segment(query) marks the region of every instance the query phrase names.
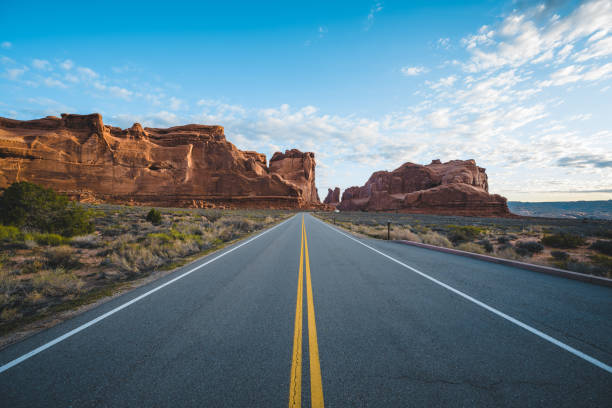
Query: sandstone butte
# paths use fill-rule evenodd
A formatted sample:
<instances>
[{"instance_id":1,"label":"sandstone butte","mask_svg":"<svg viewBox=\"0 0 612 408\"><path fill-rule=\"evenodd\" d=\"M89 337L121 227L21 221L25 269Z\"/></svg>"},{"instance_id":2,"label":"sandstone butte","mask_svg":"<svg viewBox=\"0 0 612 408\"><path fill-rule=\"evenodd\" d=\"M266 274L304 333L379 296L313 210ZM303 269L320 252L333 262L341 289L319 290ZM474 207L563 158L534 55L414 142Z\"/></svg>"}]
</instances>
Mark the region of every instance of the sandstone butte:
<instances>
[{"instance_id":1,"label":"sandstone butte","mask_svg":"<svg viewBox=\"0 0 612 408\"><path fill-rule=\"evenodd\" d=\"M328 189L328 193L326 197L323 202L325 204L330 205L334 207L340 202L340 188L336 186L334 190L330 189Z\"/></svg>"},{"instance_id":2,"label":"sandstone butte","mask_svg":"<svg viewBox=\"0 0 612 408\"><path fill-rule=\"evenodd\" d=\"M23 121L0 118L0 189L16 181L34 182L66 194L74 199L85 202L104 202L158 206L235 208L321 208L315 184L315 162L314 153L295 150L275 153L267 167L265 154L249 151L242 151L226 140L223 127L192 124L167 128L144 128L138 123L127 129L104 125L100 114L81 115L62 114L60 118L51 116L37 120Z\"/></svg>"},{"instance_id":3,"label":"sandstone butte","mask_svg":"<svg viewBox=\"0 0 612 408\"><path fill-rule=\"evenodd\" d=\"M395 211L400 212L471 216L497 216L508 217L513 215L509 212L506 198L496 194L488 194L488 178L484 168L478 167L474 160L454 160L443 163L435 159L429 165L406 163L391 172L385 171L374 172L363 187L350 187L343 192L341 202L336 208L347 211Z\"/></svg>"}]
</instances>

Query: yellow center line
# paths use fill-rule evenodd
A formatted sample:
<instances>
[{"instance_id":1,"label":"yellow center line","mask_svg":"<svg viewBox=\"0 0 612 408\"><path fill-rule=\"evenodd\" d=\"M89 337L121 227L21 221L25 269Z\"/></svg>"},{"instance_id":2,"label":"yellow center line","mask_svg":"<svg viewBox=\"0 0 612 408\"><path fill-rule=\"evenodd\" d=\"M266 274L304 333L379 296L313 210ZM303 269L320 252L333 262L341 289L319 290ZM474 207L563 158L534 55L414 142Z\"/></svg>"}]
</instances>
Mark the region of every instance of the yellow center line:
<instances>
[{"instance_id":1,"label":"yellow center line","mask_svg":"<svg viewBox=\"0 0 612 408\"><path fill-rule=\"evenodd\" d=\"M312 287L309 260L307 236L304 225L303 230L305 253L306 272L307 292L308 323L309 341L310 380L311 386L311 407L316 408L323 408L324 406L322 382L317 337Z\"/></svg>"},{"instance_id":2,"label":"yellow center line","mask_svg":"<svg viewBox=\"0 0 612 408\"><path fill-rule=\"evenodd\" d=\"M303 308L303 261L304 245L304 221L302 216L302 225L300 249L300 261L298 279L294 335L291 373L289 405L290 408L301 408L301 391L302 369L302 326L303 316L302 312Z\"/></svg>"},{"instance_id":3,"label":"yellow center line","mask_svg":"<svg viewBox=\"0 0 612 408\"><path fill-rule=\"evenodd\" d=\"M290 386L289 408L300 408L301 404L302 357L303 292L304 258L306 267L308 324L311 397L311 406L315 408L324 408L323 391L315 320L313 296L309 260L307 237L304 221L304 217L302 216L300 253L300 262L298 276L298 283L296 307L292 362Z\"/></svg>"}]
</instances>

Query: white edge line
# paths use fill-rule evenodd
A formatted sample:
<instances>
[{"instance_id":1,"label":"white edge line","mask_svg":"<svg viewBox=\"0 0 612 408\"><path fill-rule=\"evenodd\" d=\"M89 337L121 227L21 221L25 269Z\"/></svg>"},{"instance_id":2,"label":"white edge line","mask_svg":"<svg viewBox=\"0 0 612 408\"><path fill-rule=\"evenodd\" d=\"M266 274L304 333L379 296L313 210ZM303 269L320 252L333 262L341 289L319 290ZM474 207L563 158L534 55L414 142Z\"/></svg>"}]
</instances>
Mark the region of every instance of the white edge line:
<instances>
[{"instance_id":1,"label":"white edge line","mask_svg":"<svg viewBox=\"0 0 612 408\"><path fill-rule=\"evenodd\" d=\"M244 242L191 269L176 277L137 297L111 310L88 322L62 335L11 361L0 367L0 374L15 366L66 339L107 318L125 308L135 303L167 286L189 275L201 268L234 251L293 219L296 215L266 230Z\"/></svg>"},{"instance_id":2,"label":"white edge line","mask_svg":"<svg viewBox=\"0 0 612 408\"><path fill-rule=\"evenodd\" d=\"M550 336L545 333L506 314L497 309L482 302L412 267L390 256L331 226L325 222L315 217L315 219L331 229L383 256L396 263L441 286L475 304L530 332L543 339L563 349L588 362L612 374L612 367Z\"/></svg>"}]
</instances>

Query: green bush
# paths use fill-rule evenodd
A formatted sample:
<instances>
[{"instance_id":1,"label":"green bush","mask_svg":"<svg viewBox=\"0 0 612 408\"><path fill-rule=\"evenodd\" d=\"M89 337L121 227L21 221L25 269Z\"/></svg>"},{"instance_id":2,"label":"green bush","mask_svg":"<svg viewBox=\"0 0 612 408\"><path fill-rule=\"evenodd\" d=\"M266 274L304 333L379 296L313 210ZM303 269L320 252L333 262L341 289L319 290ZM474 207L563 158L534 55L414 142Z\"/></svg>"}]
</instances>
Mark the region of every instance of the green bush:
<instances>
[{"instance_id":1,"label":"green bush","mask_svg":"<svg viewBox=\"0 0 612 408\"><path fill-rule=\"evenodd\" d=\"M548 235L542 238L541 243L548 246L558 248L574 248L587 244L583 237L567 233L562 232L557 234Z\"/></svg>"},{"instance_id":2,"label":"green bush","mask_svg":"<svg viewBox=\"0 0 612 408\"><path fill-rule=\"evenodd\" d=\"M486 252L490 253L493 252L494 248L490 241L488 239L484 239L477 242L477 244L481 245L486 251Z\"/></svg>"},{"instance_id":3,"label":"green bush","mask_svg":"<svg viewBox=\"0 0 612 408\"><path fill-rule=\"evenodd\" d=\"M462 243L456 246L456 249L463 251L480 254L485 254L485 249L481 246L475 243L469 242L465 242L467 243Z\"/></svg>"},{"instance_id":4,"label":"green bush","mask_svg":"<svg viewBox=\"0 0 612 408\"><path fill-rule=\"evenodd\" d=\"M89 213L75 203L70 201L67 196L59 194L50 189L45 188L32 183L24 182L17 182L5 189L0 200L0 224L30 229L46 233L54 233L66 236L80 235L92 232L94 227L90 220Z\"/></svg>"},{"instance_id":5,"label":"green bush","mask_svg":"<svg viewBox=\"0 0 612 408\"><path fill-rule=\"evenodd\" d=\"M78 267L80 263L77 257L74 256L74 251L71 247L67 246L58 246L60 247L50 248L44 252L45 257L47 265L52 268L56 268L60 267L66 269L70 269Z\"/></svg>"},{"instance_id":6,"label":"green bush","mask_svg":"<svg viewBox=\"0 0 612 408\"><path fill-rule=\"evenodd\" d=\"M44 245L57 246L65 244L69 242L70 240L63 237L61 235L49 233L33 233L32 236L33 240L40 245Z\"/></svg>"},{"instance_id":7,"label":"green bush","mask_svg":"<svg viewBox=\"0 0 612 408\"><path fill-rule=\"evenodd\" d=\"M570 259L570 257L568 253L563 251L551 251L551 255L554 259L564 261L566 261Z\"/></svg>"},{"instance_id":8,"label":"green bush","mask_svg":"<svg viewBox=\"0 0 612 408\"><path fill-rule=\"evenodd\" d=\"M612 256L612 241L602 240L598 240L591 244L590 249L593 249L601 253Z\"/></svg>"},{"instance_id":9,"label":"green bush","mask_svg":"<svg viewBox=\"0 0 612 408\"><path fill-rule=\"evenodd\" d=\"M150 222L154 225L160 225L162 222L162 216L161 212L154 208L150 210L146 216L146 220Z\"/></svg>"},{"instance_id":10,"label":"green bush","mask_svg":"<svg viewBox=\"0 0 612 408\"><path fill-rule=\"evenodd\" d=\"M0 242L6 242L11 243L20 242L24 240L24 236L18 228L13 226L6 226L0 225Z\"/></svg>"},{"instance_id":11,"label":"green bush","mask_svg":"<svg viewBox=\"0 0 612 408\"><path fill-rule=\"evenodd\" d=\"M521 241L516 243L516 251L519 255L524 256L531 256L536 253L542 252L544 248L541 244L535 241Z\"/></svg>"},{"instance_id":12,"label":"green bush","mask_svg":"<svg viewBox=\"0 0 612 408\"><path fill-rule=\"evenodd\" d=\"M448 227L450 231L448 236L449 240L456 244L462 242L469 242L474 240L486 231L482 228L473 226L465 226L449 225Z\"/></svg>"}]
</instances>

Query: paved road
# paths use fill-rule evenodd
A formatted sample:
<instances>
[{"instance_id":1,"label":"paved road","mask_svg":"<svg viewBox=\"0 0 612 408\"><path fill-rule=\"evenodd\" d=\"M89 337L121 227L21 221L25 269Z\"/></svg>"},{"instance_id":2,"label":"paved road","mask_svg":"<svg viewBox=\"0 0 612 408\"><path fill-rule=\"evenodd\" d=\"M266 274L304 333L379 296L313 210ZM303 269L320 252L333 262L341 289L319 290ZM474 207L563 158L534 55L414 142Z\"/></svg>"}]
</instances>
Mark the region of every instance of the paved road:
<instances>
[{"instance_id":1,"label":"paved road","mask_svg":"<svg viewBox=\"0 0 612 408\"><path fill-rule=\"evenodd\" d=\"M350 407L409 407L414 406L513 407L566 406L611 407L612 399L612 289L385 241L354 238L306 214L297 216L260 235L209 256L162 279L124 295L0 352L0 407L223 407L272 407L305 406Z\"/></svg>"}]
</instances>

